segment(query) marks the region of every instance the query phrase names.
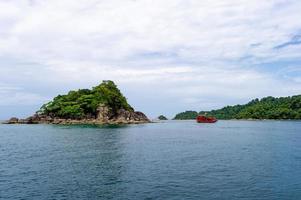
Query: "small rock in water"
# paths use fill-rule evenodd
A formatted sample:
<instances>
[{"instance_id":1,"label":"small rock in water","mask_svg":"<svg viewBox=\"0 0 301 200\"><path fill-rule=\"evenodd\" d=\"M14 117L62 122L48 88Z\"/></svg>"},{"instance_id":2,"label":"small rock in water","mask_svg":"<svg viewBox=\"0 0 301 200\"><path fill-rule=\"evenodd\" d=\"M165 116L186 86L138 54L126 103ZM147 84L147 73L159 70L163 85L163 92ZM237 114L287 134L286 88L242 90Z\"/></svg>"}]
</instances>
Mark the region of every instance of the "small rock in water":
<instances>
[{"instance_id":1,"label":"small rock in water","mask_svg":"<svg viewBox=\"0 0 301 200\"><path fill-rule=\"evenodd\" d=\"M6 122L8 124L17 124L19 121L19 119L15 117L13 117Z\"/></svg>"}]
</instances>

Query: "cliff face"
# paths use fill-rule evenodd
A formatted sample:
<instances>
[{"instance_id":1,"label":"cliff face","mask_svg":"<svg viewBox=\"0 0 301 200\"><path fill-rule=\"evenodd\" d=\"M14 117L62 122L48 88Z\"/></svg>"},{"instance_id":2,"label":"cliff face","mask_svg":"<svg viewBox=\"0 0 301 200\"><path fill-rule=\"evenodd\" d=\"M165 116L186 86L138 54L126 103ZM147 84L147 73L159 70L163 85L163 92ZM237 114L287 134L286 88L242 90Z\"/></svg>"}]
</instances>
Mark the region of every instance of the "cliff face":
<instances>
[{"instance_id":1,"label":"cliff face","mask_svg":"<svg viewBox=\"0 0 301 200\"><path fill-rule=\"evenodd\" d=\"M54 117L49 116L41 114L36 114L32 116L25 119L12 118L6 122L4 123L9 124L130 124L149 123L150 121L144 113L137 111L130 111L122 109L119 110L115 113L111 112L109 107L102 105L100 105L97 110L97 116L96 118L90 117L92 118L76 119L69 119Z\"/></svg>"},{"instance_id":2,"label":"cliff face","mask_svg":"<svg viewBox=\"0 0 301 200\"><path fill-rule=\"evenodd\" d=\"M59 95L49 102L43 105L39 111L34 115L25 119L12 118L5 123L11 124L36 124L40 123L57 124L116 124L121 123L125 124L134 123L146 123L151 121L142 113L134 111L133 107L129 105L126 99L117 87L113 81L103 81L101 84L91 89L82 89L75 91L71 91L64 95Z\"/></svg>"}]
</instances>

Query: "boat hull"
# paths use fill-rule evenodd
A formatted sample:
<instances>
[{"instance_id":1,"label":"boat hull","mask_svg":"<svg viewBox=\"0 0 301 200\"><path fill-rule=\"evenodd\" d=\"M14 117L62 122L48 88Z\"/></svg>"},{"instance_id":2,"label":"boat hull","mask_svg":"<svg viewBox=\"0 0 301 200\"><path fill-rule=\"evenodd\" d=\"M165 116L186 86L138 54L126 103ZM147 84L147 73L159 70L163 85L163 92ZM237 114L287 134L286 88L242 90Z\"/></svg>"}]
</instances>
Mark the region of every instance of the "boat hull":
<instances>
[{"instance_id":1,"label":"boat hull","mask_svg":"<svg viewBox=\"0 0 301 200\"><path fill-rule=\"evenodd\" d=\"M217 122L217 119L213 117L199 116L196 118L196 121L199 123L213 123Z\"/></svg>"}]
</instances>

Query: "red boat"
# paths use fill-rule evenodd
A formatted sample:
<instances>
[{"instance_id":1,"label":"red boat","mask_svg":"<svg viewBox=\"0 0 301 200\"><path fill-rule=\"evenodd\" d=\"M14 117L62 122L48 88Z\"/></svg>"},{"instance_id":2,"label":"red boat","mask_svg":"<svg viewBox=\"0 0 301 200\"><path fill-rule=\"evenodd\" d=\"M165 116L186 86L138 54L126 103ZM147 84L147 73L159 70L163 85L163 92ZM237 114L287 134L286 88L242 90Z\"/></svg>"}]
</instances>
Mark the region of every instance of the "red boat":
<instances>
[{"instance_id":1,"label":"red boat","mask_svg":"<svg viewBox=\"0 0 301 200\"><path fill-rule=\"evenodd\" d=\"M198 123L213 123L217 122L217 119L213 117L208 117L200 115L196 117L196 119Z\"/></svg>"}]
</instances>

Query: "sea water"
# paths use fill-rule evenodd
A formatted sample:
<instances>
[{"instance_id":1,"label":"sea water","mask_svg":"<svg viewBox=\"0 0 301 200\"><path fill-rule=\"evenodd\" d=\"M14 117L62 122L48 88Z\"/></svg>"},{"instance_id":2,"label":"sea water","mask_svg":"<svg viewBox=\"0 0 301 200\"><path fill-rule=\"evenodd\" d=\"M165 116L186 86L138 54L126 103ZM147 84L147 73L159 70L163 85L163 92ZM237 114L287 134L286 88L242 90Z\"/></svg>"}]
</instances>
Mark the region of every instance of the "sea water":
<instances>
[{"instance_id":1,"label":"sea water","mask_svg":"<svg viewBox=\"0 0 301 200\"><path fill-rule=\"evenodd\" d=\"M214 124L199 124L194 121L165 121L167 122L137 125L115 126L73 126L51 125L0 125L0 200L21 199L27 200L40 199L187 199L290 199L296 200L301 198L301 121L219 121Z\"/></svg>"}]
</instances>

